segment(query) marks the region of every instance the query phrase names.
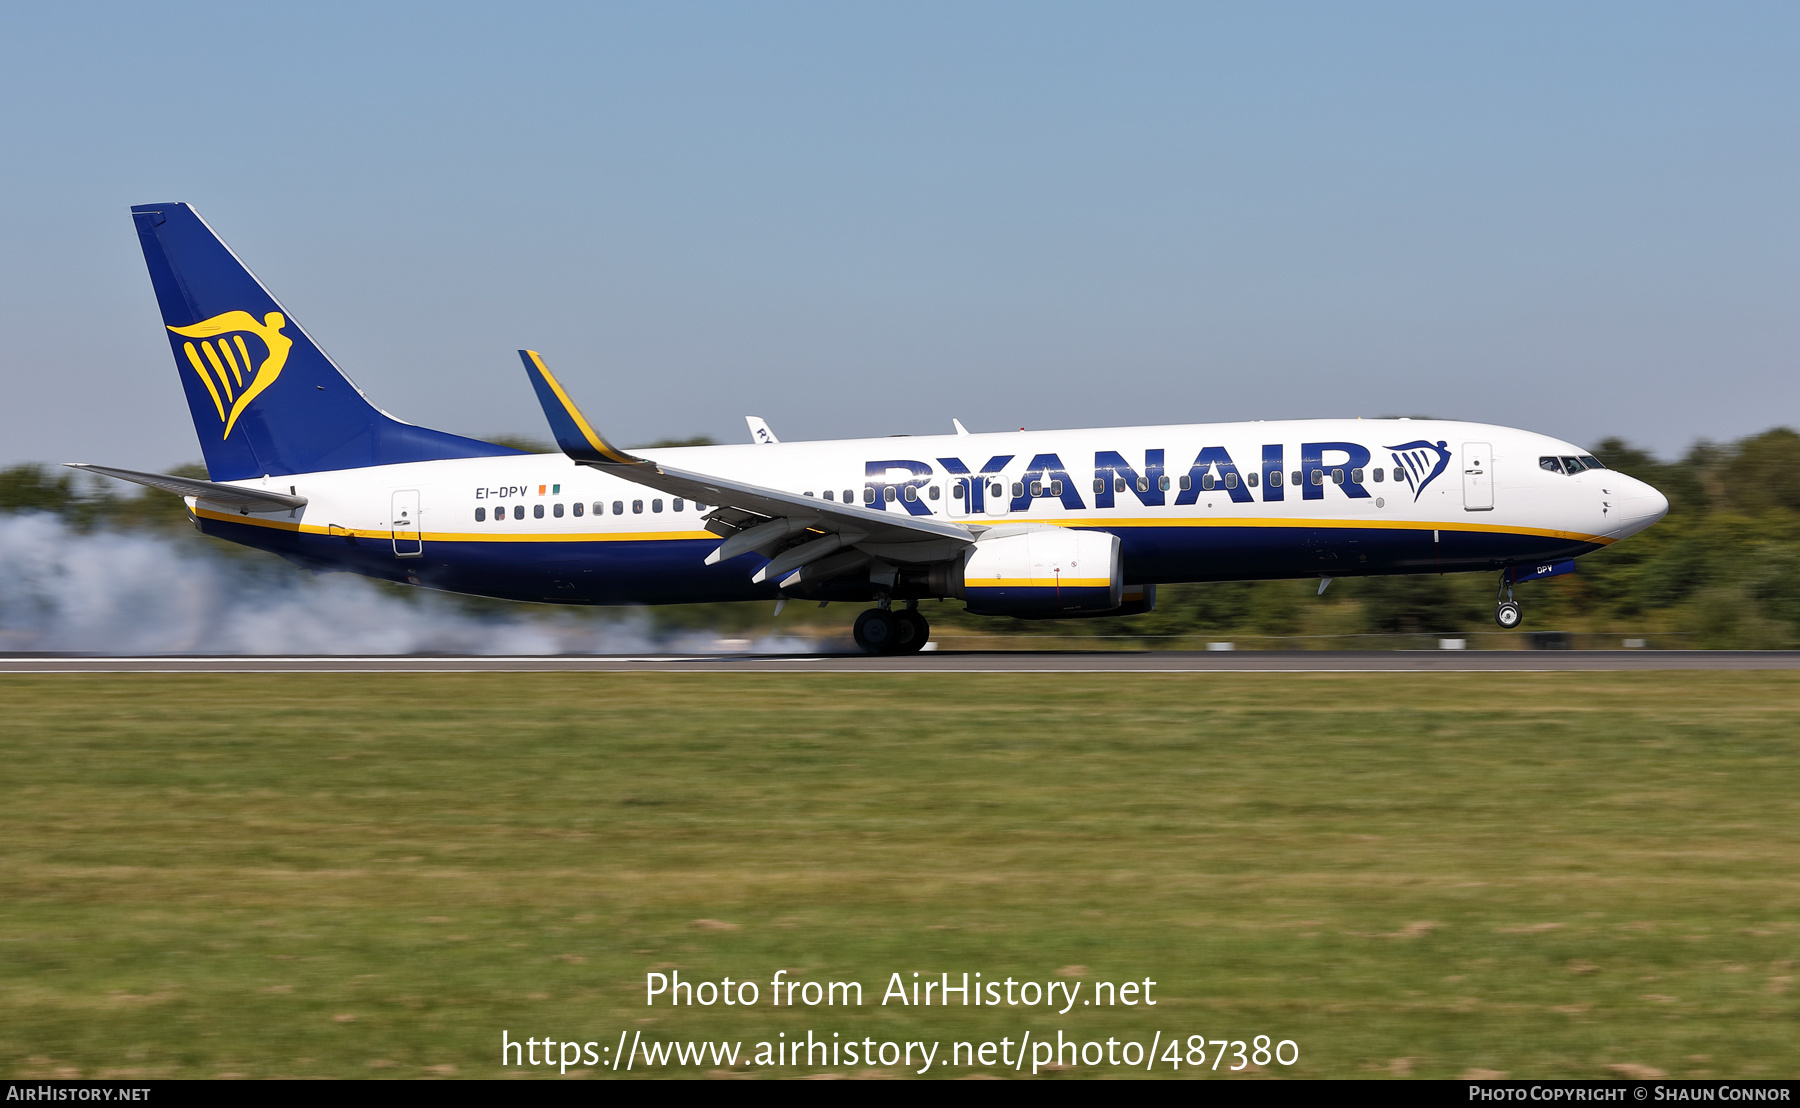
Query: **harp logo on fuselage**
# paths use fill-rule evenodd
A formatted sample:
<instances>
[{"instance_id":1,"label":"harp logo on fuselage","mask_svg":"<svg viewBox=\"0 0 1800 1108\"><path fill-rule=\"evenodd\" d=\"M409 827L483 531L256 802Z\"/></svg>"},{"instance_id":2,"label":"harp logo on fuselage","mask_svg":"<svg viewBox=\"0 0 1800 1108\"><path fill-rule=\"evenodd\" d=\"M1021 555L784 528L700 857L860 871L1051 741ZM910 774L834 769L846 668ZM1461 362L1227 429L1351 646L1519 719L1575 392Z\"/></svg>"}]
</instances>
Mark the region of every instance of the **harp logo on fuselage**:
<instances>
[{"instance_id":1,"label":"harp logo on fuselage","mask_svg":"<svg viewBox=\"0 0 1800 1108\"><path fill-rule=\"evenodd\" d=\"M281 333L287 322L281 312L268 312L259 323L248 311L229 311L184 327L168 327L169 331L190 340L182 344L183 353L212 400L224 429L222 438L228 438L243 410L278 378L287 359L293 341Z\"/></svg>"}]
</instances>

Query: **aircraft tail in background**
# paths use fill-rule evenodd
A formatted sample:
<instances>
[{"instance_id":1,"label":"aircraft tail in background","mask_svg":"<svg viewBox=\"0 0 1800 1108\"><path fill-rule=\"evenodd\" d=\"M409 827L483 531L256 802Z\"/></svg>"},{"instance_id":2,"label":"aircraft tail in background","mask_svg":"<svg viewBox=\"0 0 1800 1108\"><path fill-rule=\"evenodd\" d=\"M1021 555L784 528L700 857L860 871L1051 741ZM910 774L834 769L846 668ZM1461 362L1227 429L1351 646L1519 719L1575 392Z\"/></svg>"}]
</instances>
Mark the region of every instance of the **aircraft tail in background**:
<instances>
[{"instance_id":1,"label":"aircraft tail in background","mask_svg":"<svg viewBox=\"0 0 1800 1108\"><path fill-rule=\"evenodd\" d=\"M131 210L210 477L216 481L442 459L517 454L514 449L403 423L374 407L187 203L135 205Z\"/></svg>"}]
</instances>

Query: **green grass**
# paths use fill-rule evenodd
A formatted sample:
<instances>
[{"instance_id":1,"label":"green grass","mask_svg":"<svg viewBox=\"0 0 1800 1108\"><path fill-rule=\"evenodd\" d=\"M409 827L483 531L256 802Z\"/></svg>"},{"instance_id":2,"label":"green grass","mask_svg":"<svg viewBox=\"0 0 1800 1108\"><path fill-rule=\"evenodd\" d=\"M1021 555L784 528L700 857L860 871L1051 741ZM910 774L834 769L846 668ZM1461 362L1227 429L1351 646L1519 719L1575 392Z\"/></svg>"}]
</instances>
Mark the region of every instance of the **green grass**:
<instances>
[{"instance_id":1,"label":"green grass","mask_svg":"<svg viewBox=\"0 0 1800 1108\"><path fill-rule=\"evenodd\" d=\"M1800 679L1772 674L1391 675L482 675L79 676L1 679L0 1072L12 1076L502 1076L499 1034L615 1043L621 1029L658 1039L830 1036L957 1041L1065 1034L1082 1039L1269 1035L1301 1044L1301 1064L1270 1075L1618 1076L1613 1067L1652 1067L1673 1076L1797 1076L1795 960L1800 941ZM1077 981L1156 979L1155 1009L902 1008L877 1002L894 971ZM759 981L757 1008L644 1008L644 973L672 965L686 977ZM860 979L864 1008L772 1009L766 982L778 968L804 980Z\"/></svg>"}]
</instances>

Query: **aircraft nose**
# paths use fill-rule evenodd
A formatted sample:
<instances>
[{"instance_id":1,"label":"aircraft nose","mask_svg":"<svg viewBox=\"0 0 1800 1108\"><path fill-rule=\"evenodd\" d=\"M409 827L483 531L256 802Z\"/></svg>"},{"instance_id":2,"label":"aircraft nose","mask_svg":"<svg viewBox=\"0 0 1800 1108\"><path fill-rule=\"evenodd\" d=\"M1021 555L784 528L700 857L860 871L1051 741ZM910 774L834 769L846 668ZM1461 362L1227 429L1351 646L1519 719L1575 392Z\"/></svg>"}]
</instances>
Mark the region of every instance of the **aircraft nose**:
<instances>
[{"instance_id":1,"label":"aircraft nose","mask_svg":"<svg viewBox=\"0 0 1800 1108\"><path fill-rule=\"evenodd\" d=\"M1618 490L1620 494L1618 509L1622 524L1621 535L1629 535L1644 529L1663 519L1669 509L1669 502L1665 495L1645 482L1633 478L1621 476L1622 487Z\"/></svg>"}]
</instances>

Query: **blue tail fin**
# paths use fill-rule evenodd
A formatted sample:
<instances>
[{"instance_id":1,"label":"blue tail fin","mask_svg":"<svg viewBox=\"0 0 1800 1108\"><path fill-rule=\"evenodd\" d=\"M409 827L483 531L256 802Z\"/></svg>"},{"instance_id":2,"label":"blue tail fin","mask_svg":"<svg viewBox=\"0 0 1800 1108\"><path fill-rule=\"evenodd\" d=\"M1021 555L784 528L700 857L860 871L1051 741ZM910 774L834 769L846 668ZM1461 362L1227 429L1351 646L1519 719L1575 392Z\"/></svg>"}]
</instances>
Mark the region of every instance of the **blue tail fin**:
<instances>
[{"instance_id":1,"label":"blue tail fin","mask_svg":"<svg viewBox=\"0 0 1800 1108\"><path fill-rule=\"evenodd\" d=\"M133 206L132 213L210 477L216 481L427 460L515 454L517 450L403 423L372 406L189 205L176 203Z\"/></svg>"}]
</instances>

